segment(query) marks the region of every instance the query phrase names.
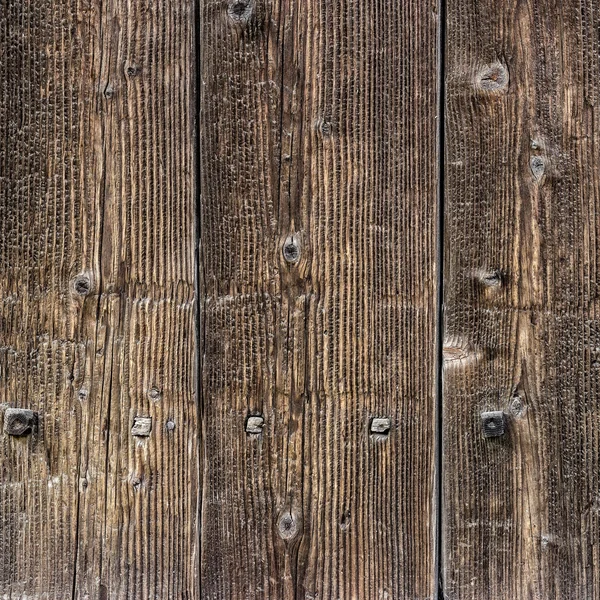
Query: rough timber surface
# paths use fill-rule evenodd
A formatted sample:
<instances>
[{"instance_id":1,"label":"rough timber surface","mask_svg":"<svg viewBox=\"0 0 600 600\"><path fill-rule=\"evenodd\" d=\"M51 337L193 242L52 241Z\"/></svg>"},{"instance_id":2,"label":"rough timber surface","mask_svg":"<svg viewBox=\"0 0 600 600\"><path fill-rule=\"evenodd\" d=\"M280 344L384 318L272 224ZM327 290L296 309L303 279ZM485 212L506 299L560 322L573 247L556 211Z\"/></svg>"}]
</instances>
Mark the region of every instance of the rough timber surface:
<instances>
[{"instance_id":1,"label":"rough timber surface","mask_svg":"<svg viewBox=\"0 0 600 600\"><path fill-rule=\"evenodd\" d=\"M15 437L0 426L0 599L195 599L197 594L197 447L195 297L193 50L194 11L192 1L88 0L0 1L0 421L8 408L30 409L38 415L33 432ZM140 437L131 434L135 416L152 418L151 435Z\"/></svg>"},{"instance_id":2,"label":"rough timber surface","mask_svg":"<svg viewBox=\"0 0 600 600\"><path fill-rule=\"evenodd\" d=\"M449 600L597 600L600 596L600 293L599 58L600 9L592 0L447 1L446 71L445 242L444 280L446 317L443 413L443 576L445 595ZM505 411L507 433L498 437L482 436L481 412Z\"/></svg>"},{"instance_id":3,"label":"rough timber surface","mask_svg":"<svg viewBox=\"0 0 600 600\"><path fill-rule=\"evenodd\" d=\"M437 36L436 2L383 3L376 0L201 0L200 144L201 164L202 385L203 395L202 598L216 600L431 599L434 593L434 455L436 334ZM390 418L390 430L370 433L373 418Z\"/></svg>"}]
</instances>

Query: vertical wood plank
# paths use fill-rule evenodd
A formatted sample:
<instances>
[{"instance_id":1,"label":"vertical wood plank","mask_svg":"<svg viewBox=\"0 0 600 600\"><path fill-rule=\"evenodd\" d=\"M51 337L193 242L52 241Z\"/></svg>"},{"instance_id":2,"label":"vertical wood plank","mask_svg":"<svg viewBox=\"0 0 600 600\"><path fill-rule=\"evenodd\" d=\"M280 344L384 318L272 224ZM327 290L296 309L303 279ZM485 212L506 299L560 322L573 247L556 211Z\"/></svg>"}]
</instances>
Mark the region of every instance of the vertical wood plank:
<instances>
[{"instance_id":1,"label":"vertical wood plank","mask_svg":"<svg viewBox=\"0 0 600 600\"><path fill-rule=\"evenodd\" d=\"M445 260L444 265L446 324L444 379L444 423L443 548L445 597L449 599L600 599L598 540L600 530L598 396L600 352L598 216L599 211L598 48L599 11L590 1L447 1L447 60ZM504 411L507 433L498 437L483 437L480 416L483 411Z\"/></svg>"},{"instance_id":2,"label":"vertical wood plank","mask_svg":"<svg viewBox=\"0 0 600 600\"><path fill-rule=\"evenodd\" d=\"M6 434L6 422L0 429L0 597L5 598L71 598L77 545L78 470L81 446L79 436L81 410L74 381L84 362L87 341L80 333L82 300L74 286L75 277L88 266L92 235L87 219L92 203L85 197L83 175L87 159L79 147L84 137L79 119L79 103L83 92L79 79L87 51L71 37L79 16L71 2L17 2L1 0L0 11L0 207L0 419L5 420L7 407L29 408L38 414L37 425L29 436L16 437Z\"/></svg>"},{"instance_id":3,"label":"vertical wood plank","mask_svg":"<svg viewBox=\"0 0 600 600\"><path fill-rule=\"evenodd\" d=\"M202 594L205 599L433 598L433 547L437 186L436 102L438 18L434 1L393 6L374 1L202 0L201 167L203 419ZM389 435L369 433L373 417L390 418ZM249 415L265 419L260 433L245 432Z\"/></svg>"},{"instance_id":4,"label":"vertical wood plank","mask_svg":"<svg viewBox=\"0 0 600 600\"><path fill-rule=\"evenodd\" d=\"M8 598L197 599L198 419L196 410L194 104L193 3L108 0L103 3L37 0L25 3L3 0L0 12L2 56L0 62L0 127L3 143L0 148L1 337L0 388L3 406L22 406L39 412L39 429L22 439L1 434L0 535L0 596ZM148 437L131 435L136 416L153 419Z\"/></svg>"}]
</instances>

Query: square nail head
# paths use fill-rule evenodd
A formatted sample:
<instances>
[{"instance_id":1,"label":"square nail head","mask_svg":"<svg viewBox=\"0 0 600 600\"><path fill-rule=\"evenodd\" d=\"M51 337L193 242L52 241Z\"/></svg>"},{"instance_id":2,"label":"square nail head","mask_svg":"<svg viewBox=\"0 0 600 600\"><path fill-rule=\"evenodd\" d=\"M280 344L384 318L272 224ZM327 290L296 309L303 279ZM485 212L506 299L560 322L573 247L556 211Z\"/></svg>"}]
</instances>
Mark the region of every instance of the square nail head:
<instances>
[{"instance_id":1,"label":"square nail head","mask_svg":"<svg viewBox=\"0 0 600 600\"><path fill-rule=\"evenodd\" d=\"M385 435L389 434L391 427L391 419L387 417L376 417L371 420L370 429L370 434Z\"/></svg>"},{"instance_id":2,"label":"square nail head","mask_svg":"<svg viewBox=\"0 0 600 600\"><path fill-rule=\"evenodd\" d=\"M36 413L32 410L19 408L7 408L4 414L4 432L9 435L16 436L22 436L32 433L35 427L37 419Z\"/></svg>"},{"instance_id":3,"label":"square nail head","mask_svg":"<svg viewBox=\"0 0 600 600\"><path fill-rule=\"evenodd\" d=\"M131 434L134 436L143 437L147 437L150 435L152 428L152 417L145 417L139 416L134 418L133 427L132 425Z\"/></svg>"},{"instance_id":4,"label":"square nail head","mask_svg":"<svg viewBox=\"0 0 600 600\"><path fill-rule=\"evenodd\" d=\"M483 436L487 438L494 437L498 437L504 435L506 426L505 416L502 411L492 411L488 412L481 413L481 423Z\"/></svg>"},{"instance_id":5,"label":"square nail head","mask_svg":"<svg viewBox=\"0 0 600 600\"><path fill-rule=\"evenodd\" d=\"M246 433L251 434L261 434L264 426L264 418L261 416L254 415L248 417L246 421Z\"/></svg>"}]
</instances>

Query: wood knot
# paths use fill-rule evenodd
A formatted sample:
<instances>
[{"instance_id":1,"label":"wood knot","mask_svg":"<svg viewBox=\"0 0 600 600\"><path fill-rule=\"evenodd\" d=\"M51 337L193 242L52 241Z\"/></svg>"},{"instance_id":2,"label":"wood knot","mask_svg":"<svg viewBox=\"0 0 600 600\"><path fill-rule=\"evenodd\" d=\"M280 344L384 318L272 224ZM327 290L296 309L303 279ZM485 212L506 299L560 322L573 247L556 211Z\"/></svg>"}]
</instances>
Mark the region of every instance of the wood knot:
<instances>
[{"instance_id":1,"label":"wood knot","mask_svg":"<svg viewBox=\"0 0 600 600\"><path fill-rule=\"evenodd\" d=\"M526 411L526 406L522 399L519 395L515 395L512 399L510 406L510 410L511 414L515 417L520 417L524 415Z\"/></svg>"},{"instance_id":2,"label":"wood knot","mask_svg":"<svg viewBox=\"0 0 600 600\"><path fill-rule=\"evenodd\" d=\"M74 278L73 283L73 288L76 293L81 296L85 296L89 294L92 288L92 284L91 277L86 273L82 273Z\"/></svg>"},{"instance_id":3,"label":"wood knot","mask_svg":"<svg viewBox=\"0 0 600 600\"><path fill-rule=\"evenodd\" d=\"M483 353L466 340L458 338L447 338L444 342L442 353L443 353L444 366L463 366L481 357Z\"/></svg>"},{"instance_id":4,"label":"wood knot","mask_svg":"<svg viewBox=\"0 0 600 600\"><path fill-rule=\"evenodd\" d=\"M141 72L141 68L139 65L135 64L130 64L126 69L126 73L128 77L133 78L138 76Z\"/></svg>"},{"instance_id":5,"label":"wood knot","mask_svg":"<svg viewBox=\"0 0 600 600\"><path fill-rule=\"evenodd\" d=\"M248 22L252 15L254 8L254 4L253 0L230 0L227 11L228 15L232 21L243 24Z\"/></svg>"},{"instance_id":6,"label":"wood knot","mask_svg":"<svg viewBox=\"0 0 600 600\"><path fill-rule=\"evenodd\" d=\"M344 531L348 530L350 526L351 522L351 514L350 510L346 510L341 516L339 525L341 530Z\"/></svg>"},{"instance_id":7,"label":"wood knot","mask_svg":"<svg viewBox=\"0 0 600 600\"><path fill-rule=\"evenodd\" d=\"M297 535L299 528L297 520L289 511L285 511L280 517L278 521L277 527L279 536L284 540L288 541L292 539Z\"/></svg>"},{"instance_id":8,"label":"wood knot","mask_svg":"<svg viewBox=\"0 0 600 600\"><path fill-rule=\"evenodd\" d=\"M300 248L299 241L296 236L290 234L286 239L283 245L282 252L285 261L289 264L296 264L300 259L301 253Z\"/></svg>"},{"instance_id":9,"label":"wood knot","mask_svg":"<svg viewBox=\"0 0 600 600\"><path fill-rule=\"evenodd\" d=\"M315 128L321 136L322 138L326 139L332 137L334 132L334 126L331 120L321 118L317 120L315 124Z\"/></svg>"},{"instance_id":10,"label":"wood knot","mask_svg":"<svg viewBox=\"0 0 600 600\"><path fill-rule=\"evenodd\" d=\"M4 432L9 435L14 436L22 436L30 434L34 431L37 421L37 414L32 410L17 408L9 408L5 410L4 419Z\"/></svg>"},{"instance_id":11,"label":"wood knot","mask_svg":"<svg viewBox=\"0 0 600 600\"><path fill-rule=\"evenodd\" d=\"M161 399L162 395L160 390L155 387L153 387L148 390L148 398L153 401L157 402Z\"/></svg>"},{"instance_id":12,"label":"wood knot","mask_svg":"<svg viewBox=\"0 0 600 600\"><path fill-rule=\"evenodd\" d=\"M131 431L131 435L139 437L147 437L150 435L152 428L152 418L143 416L135 416L133 424Z\"/></svg>"},{"instance_id":13,"label":"wood knot","mask_svg":"<svg viewBox=\"0 0 600 600\"><path fill-rule=\"evenodd\" d=\"M500 287L503 282L503 278L502 273L499 269L495 269L487 270L483 269L480 271L478 271L476 275L481 285L487 288L493 288Z\"/></svg>"},{"instance_id":14,"label":"wood knot","mask_svg":"<svg viewBox=\"0 0 600 600\"><path fill-rule=\"evenodd\" d=\"M489 412L485 412L481 414L481 420L482 432L485 438L494 437L498 437L504 435L505 431L505 417L503 411L493 411Z\"/></svg>"},{"instance_id":15,"label":"wood knot","mask_svg":"<svg viewBox=\"0 0 600 600\"><path fill-rule=\"evenodd\" d=\"M483 91L490 93L494 93L503 91L507 89L509 82L509 73L505 66L501 62L497 62L490 65L487 65L478 72L476 80L477 87Z\"/></svg>"},{"instance_id":16,"label":"wood knot","mask_svg":"<svg viewBox=\"0 0 600 600\"><path fill-rule=\"evenodd\" d=\"M245 427L246 433L256 435L262 433L264 425L264 418L259 415L251 415L247 418Z\"/></svg>"},{"instance_id":17,"label":"wood knot","mask_svg":"<svg viewBox=\"0 0 600 600\"><path fill-rule=\"evenodd\" d=\"M545 159L541 156L533 156L530 160L530 169L533 176L536 181L540 180L544 174L545 170Z\"/></svg>"},{"instance_id":18,"label":"wood knot","mask_svg":"<svg viewBox=\"0 0 600 600\"><path fill-rule=\"evenodd\" d=\"M103 93L104 97L109 100L113 98L114 94L114 89L110 83L108 83L104 88Z\"/></svg>"}]
</instances>

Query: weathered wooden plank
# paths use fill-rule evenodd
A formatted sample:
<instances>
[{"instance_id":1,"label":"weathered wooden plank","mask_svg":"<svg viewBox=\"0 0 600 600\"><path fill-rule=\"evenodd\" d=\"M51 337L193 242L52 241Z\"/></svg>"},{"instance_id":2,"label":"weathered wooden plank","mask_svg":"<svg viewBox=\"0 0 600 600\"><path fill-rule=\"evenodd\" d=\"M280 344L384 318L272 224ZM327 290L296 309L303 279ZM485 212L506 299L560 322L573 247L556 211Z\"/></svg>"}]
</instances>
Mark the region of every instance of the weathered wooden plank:
<instances>
[{"instance_id":1,"label":"weathered wooden plank","mask_svg":"<svg viewBox=\"0 0 600 600\"><path fill-rule=\"evenodd\" d=\"M600 14L591 1L448 1L447 31L446 191L444 268L446 325L443 416L444 423L443 548L445 596L450 599L600 599L598 542L600 533L598 417L600 413L598 365L600 323L598 313L600 252L597 241L599 221L598 38ZM504 411L507 433L498 437L483 436L481 412Z\"/></svg>"},{"instance_id":2,"label":"weathered wooden plank","mask_svg":"<svg viewBox=\"0 0 600 600\"><path fill-rule=\"evenodd\" d=\"M80 406L72 381L81 366L85 352L85 341L79 333L81 301L72 284L89 256L87 250L91 234L84 225L88 205L83 190L78 109L80 90L78 79L85 58L81 46L71 43L71 30L76 16L69 2L43 2L25 3L3 0L0 4L0 202L0 397L3 426L0 436L0 598L45 598L70 597L73 584L76 550ZM19 437L8 435L8 407L32 409L37 415L37 424L31 433Z\"/></svg>"},{"instance_id":3,"label":"weathered wooden plank","mask_svg":"<svg viewBox=\"0 0 600 600\"><path fill-rule=\"evenodd\" d=\"M201 1L201 167L203 419L202 594L206 599L431 598L433 594L434 395L436 302L436 206L437 160L436 123L437 17L435 3L412 2L398 7L374 1L260 0ZM390 418L390 431L370 431L372 418ZM254 415L264 419L257 430Z\"/></svg>"},{"instance_id":4,"label":"weathered wooden plank","mask_svg":"<svg viewBox=\"0 0 600 600\"><path fill-rule=\"evenodd\" d=\"M19 437L1 433L0 536L0 595L6 598L197 599L197 566L198 426L196 405L195 274L194 90L193 3L109 0L101 3L39 0L24 3L3 0L0 9L0 137L0 174L1 402L6 406L29 408L38 413L38 426L31 435ZM151 417L149 436L132 435L135 417Z\"/></svg>"}]
</instances>

